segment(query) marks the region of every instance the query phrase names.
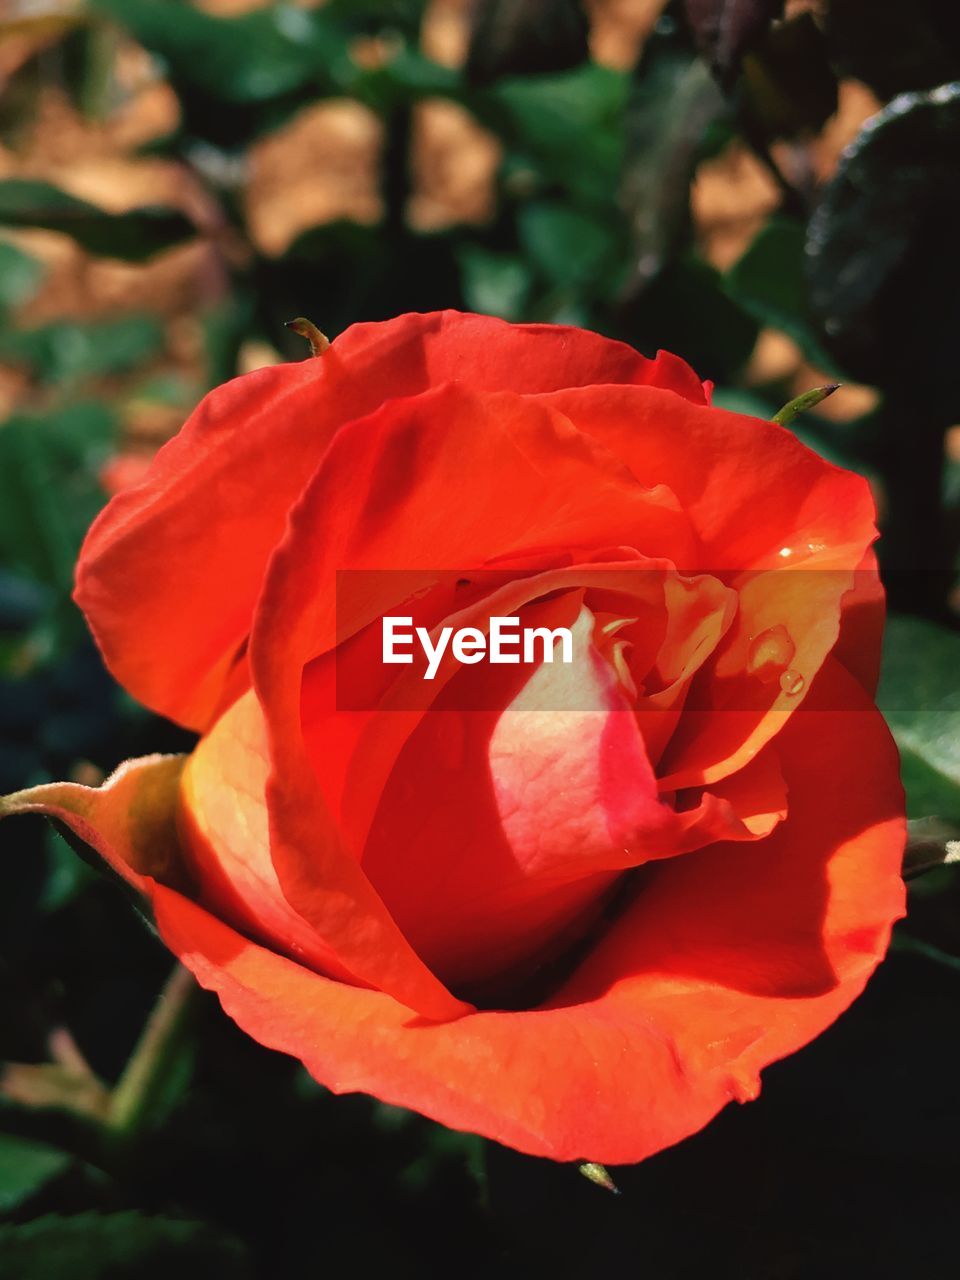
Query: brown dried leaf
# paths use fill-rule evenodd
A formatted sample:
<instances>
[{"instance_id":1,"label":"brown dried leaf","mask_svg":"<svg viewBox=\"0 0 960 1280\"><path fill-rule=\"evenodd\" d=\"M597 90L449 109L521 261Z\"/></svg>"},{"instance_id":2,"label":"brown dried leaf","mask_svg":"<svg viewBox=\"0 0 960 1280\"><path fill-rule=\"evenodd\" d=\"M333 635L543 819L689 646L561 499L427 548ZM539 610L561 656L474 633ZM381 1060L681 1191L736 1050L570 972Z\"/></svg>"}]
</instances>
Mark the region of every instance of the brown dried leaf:
<instances>
[{"instance_id":1,"label":"brown dried leaf","mask_svg":"<svg viewBox=\"0 0 960 1280\"><path fill-rule=\"evenodd\" d=\"M447 99L429 99L418 104L413 115L411 166L413 190L407 206L407 221L417 231L437 231L456 225L482 225L492 219L496 210L496 178L502 155L500 143L493 134L481 127L465 109Z\"/></svg>"},{"instance_id":2,"label":"brown dried leaf","mask_svg":"<svg viewBox=\"0 0 960 1280\"><path fill-rule=\"evenodd\" d=\"M590 51L593 61L616 70L628 70L636 64L646 40L666 6L667 0L585 0L590 26Z\"/></svg>"},{"instance_id":3,"label":"brown dried leaf","mask_svg":"<svg viewBox=\"0 0 960 1280\"><path fill-rule=\"evenodd\" d=\"M245 194L247 221L252 240L263 253L276 257L284 253L299 235L313 227L343 219L369 225L377 223L384 215L379 186L379 173L385 133L380 119L368 108L353 100L329 99L305 109L282 128L253 145L249 155L250 175Z\"/></svg>"},{"instance_id":4,"label":"brown dried leaf","mask_svg":"<svg viewBox=\"0 0 960 1280\"><path fill-rule=\"evenodd\" d=\"M741 257L780 202L780 191L769 170L742 142L734 140L717 156L704 161L698 166L691 190L691 211L699 248L708 261L723 272Z\"/></svg>"}]
</instances>

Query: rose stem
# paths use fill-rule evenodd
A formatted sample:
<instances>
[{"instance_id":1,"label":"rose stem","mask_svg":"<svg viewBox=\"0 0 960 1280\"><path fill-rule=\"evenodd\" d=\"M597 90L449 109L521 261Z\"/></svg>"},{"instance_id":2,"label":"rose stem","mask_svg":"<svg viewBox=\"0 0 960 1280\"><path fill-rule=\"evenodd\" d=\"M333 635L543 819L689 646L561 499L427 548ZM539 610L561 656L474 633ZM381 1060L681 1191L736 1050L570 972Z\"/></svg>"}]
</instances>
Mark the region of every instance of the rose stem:
<instances>
[{"instance_id":1,"label":"rose stem","mask_svg":"<svg viewBox=\"0 0 960 1280\"><path fill-rule=\"evenodd\" d=\"M105 1126L106 1130L115 1138L126 1140L133 1138L147 1121L187 1031L200 989L188 970L177 964L153 1008L142 1033L111 1095Z\"/></svg>"}]
</instances>

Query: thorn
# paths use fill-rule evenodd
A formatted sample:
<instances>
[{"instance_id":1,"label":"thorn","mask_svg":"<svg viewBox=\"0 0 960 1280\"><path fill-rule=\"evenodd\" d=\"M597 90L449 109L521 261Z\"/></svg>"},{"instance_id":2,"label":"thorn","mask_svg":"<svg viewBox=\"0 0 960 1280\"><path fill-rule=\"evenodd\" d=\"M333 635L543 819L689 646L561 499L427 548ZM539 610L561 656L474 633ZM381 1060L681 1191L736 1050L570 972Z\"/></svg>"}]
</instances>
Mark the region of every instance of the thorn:
<instances>
[{"instance_id":1,"label":"thorn","mask_svg":"<svg viewBox=\"0 0 960 1280\"><path fill-rule=\"evenodd\" d=\"M590 1181L615 1195L621 1194L606 1168L602 1164L595 1162L584 1162L579 1164L578 1169L581 1174Z\"/></svg>"},{"instance_id":2,"label":"thorn","mask_svg":"<svg viewBox=\"0 0 960 1280\"><path fill-rule=\"evenodd\" d=\"M838 383L830 383L810 390L801 394L786 404L773 416L772 421L782 426L788 425L800 414L818 405L839 389L842 384Z\"/></svg>"},{"instance_id":3,"label":"thorn","mask_svg":"<svg viewBox=\"0 0 960 1280\"><path fill-rule=\"evenodd\" d=\"M310 321L304 317L298 317L285 323L285 326L306 339L310 344L312 356L321 356L330 346L330 340Z\"/></svg>"}]
</instances>

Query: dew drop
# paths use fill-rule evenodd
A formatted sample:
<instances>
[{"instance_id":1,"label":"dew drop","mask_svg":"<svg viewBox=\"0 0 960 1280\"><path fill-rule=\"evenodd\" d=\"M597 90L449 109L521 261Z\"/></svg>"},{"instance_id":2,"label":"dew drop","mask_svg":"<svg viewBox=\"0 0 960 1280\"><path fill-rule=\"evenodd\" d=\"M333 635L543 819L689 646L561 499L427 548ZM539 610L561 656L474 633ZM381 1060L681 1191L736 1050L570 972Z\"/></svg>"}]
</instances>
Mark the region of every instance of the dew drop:
<instances>
[{"instance_id":1,"label":"dew drop","mask_svg":"<svg viewBox=\"0 0 960 1280\"><path fill-rule=\"evenodd\" d=\"M805 678L801 673L795 670L786 670L780 677L780 686L783 692L789 696L797 695L802 691L805 685Z\"/></svg>"},{"instance_id":2,"label":"dew drop","mask_svg":"<svg viewBox=\"0 0 960 1280\"><path fill-rule=\"evenodd\" d=\"M788 546L784 546L778 551L778 555L780 558L787 559L791 557L793 553L793 549Z\"/></svg>"},{"instance_id":3,"label":"dew drop","mask_svg":"<svg viewBox=\"0 0 960 1280\"><path fill-rule=\"evenodd\" d=\"M756 677L763 683L771 683L782 676L795 654L795 646L786 628L779 624L760 632L753 640L748 651L746 667L748 673Z\"/></svg>"}]
</instances>

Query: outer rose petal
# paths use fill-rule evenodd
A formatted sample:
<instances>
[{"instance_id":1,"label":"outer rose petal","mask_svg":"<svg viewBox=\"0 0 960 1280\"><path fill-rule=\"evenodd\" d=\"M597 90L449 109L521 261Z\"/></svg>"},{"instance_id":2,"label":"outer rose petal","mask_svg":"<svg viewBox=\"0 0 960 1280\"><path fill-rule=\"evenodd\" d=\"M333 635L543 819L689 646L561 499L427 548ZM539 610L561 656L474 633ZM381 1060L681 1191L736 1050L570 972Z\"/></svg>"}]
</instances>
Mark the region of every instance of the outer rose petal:
<instances>
[{"instance_id":1,"label":"outer rose petal","mask_svg":"<svg viewBox=\"0 0 960 1280\"><path fill-rule=\"evenodd\" d=\"M413 1107L451 1127L475 1131L533 1154L564 1160L587 1158L614 1163L639 1161L701 1127L730 1100L754 1096L759 1069L813 1039L850 1004L885 951L892 922L902 913L904 896L899 874L904 832L897 754L882 719L839 668L830 665L803 715L794 717L780 739L791 790L791 818L758 845L722 846L666 864L550 1007L521 1013L481 1012L447 1024L426 1024L383 994L351 988L316 975L248 941L173 891L157 888L153 899L161 935L205 987L218 992L225 1009L252 1037L301 1059L316 1078L338 1092L366 1091L395 1104ZM835 707L842 701L850 710L812 710L819 702Z\"/></svg>"},{"instance_id":2,"label":"outer rose petal","mask_svg":"<svg viewBox=\"0 0 960 1280\"><path fill-rule=\"evenodd\" d=\"M252 690L246 692L224 713L187 759L181 782L178 824L185 857L197 883L199 900L224 919L279 950L329 975L350 980L351 976L312 927L296 913L283 896L271 859L265 792L270 765L263 716Z\"/></svg>"},{"instance_id":3,"label":"outer rose petal","mask_svg":"<svg viewBox=\"0 0 960 1280\"><path fill-rule=\"evenodd\" d=\"M875 551L871 548L865 555L856 573L854 587L844 598L840 634L833 654L849 672L857 678L871 697L875 695L880 675L886 604L885 590L880 575Z\"/></svg>"},{"instance_id":4,"label":"outer rose petal","mask_svg":"<svg viewBox=\"0 0 960 1280\"><path fill-rule=\"evenodd\" d=\"M65 824L79 839L99 853L112 871L141 893L149 893L153 877L181 886L188 882L176 832L175 816L179 783L186 756L153 756L125 761L99 789L72 783L50 783L0 797L0 818L25 813L40 813Z\"/></svg>"},{"instance_id":5,"label":"outer rose petal","mask_svg":"<svg viewBox=\"0 0 960 1280\"><path fill-rule=\"evenodd\" d=\"M473 390L532 393L596 382L652 383L703 404L703 387L685 363L663 352L652 362L624 345L578 329L542 325L520 326L485 317L443 312L353 326L338 338L322 359L262 369L219 387L206 397L175 438L160 451L143 482L115 497L90 528L78 565L76 596L113 674L140 702L192 728L204 729L222 705L222 691L247 632L268 557L282 535L287 513L316 467L339 425L374 411L383 401L415 395L452 378Z\"/></svg>"},{"instance_id":6,"label":"outer rose petal","mask_svg":"<svg viewBox=\"0 0 960 1280\"><path fill-rule=\"evenodd\" d=\"M662 484L674 493L701 541L701 557L694 566L677 566L707 572L784 568L857 568L876 534L873 501L865 479L826 462L782 426L725 410L697 406L652 387L594 386L556 391L536 398L566 414L576 427L599 441L626 464L642 484Z\"/></svg>"},{"instance_id":7,"label":"outer rose petal","mask_svg":"<svg viewBox=\"0 0 960 1280\"><path fill-rule=\"evenodd\" d=\"M228 709L190 757L183 775L179 822L187 860L199 884L200 899L222 916L287 954L293 954L326 973L386 990L427 1017L456 1017L467 1010L424 965L399 930L357 862L345 853L335 831L325 837L321 821L317 822L309 852L321 891L314 896L311 923L298 914L285 898L273 864L266 793L270 764L263 715L251 690Z\"/></svg>"}]
</instances>

